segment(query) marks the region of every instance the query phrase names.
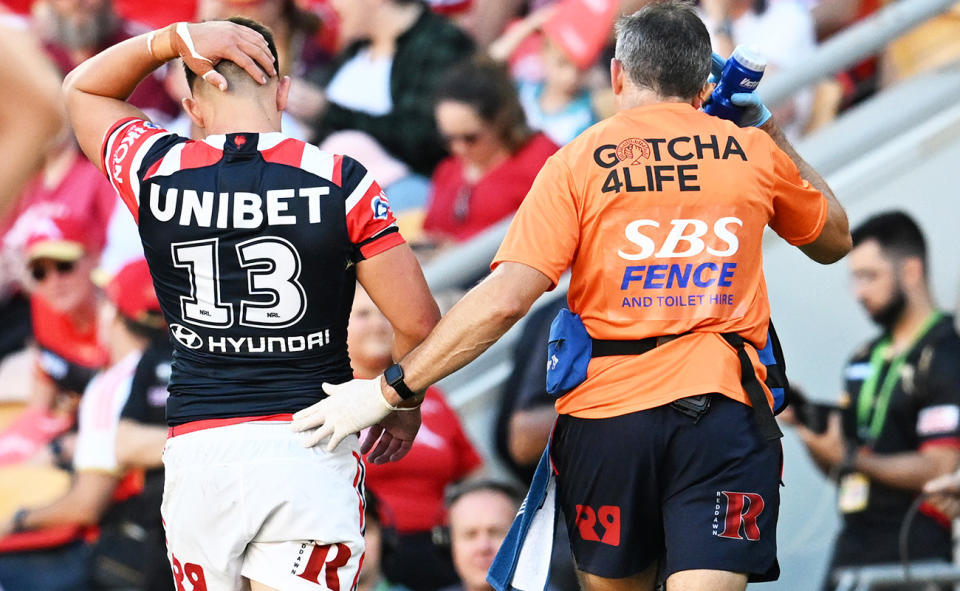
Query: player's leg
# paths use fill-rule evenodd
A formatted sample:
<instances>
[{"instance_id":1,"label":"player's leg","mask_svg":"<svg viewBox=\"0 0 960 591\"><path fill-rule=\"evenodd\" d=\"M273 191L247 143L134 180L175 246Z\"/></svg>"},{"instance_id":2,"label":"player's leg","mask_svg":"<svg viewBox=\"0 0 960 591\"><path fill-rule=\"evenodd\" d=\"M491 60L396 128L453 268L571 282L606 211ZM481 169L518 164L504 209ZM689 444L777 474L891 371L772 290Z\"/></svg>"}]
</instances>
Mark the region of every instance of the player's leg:
<instances>
[{"instance_id":1,"label":"player's leg","mask_svg":"<svg viewBox=\"0 0 960 591\"><path fill-rule=\"evenodd\" d=\"M281 591L279 590L268 586L253 580L249 580L250 587L251 591Z\"/></svg>"},{"instance_id":2,"label":"player's leg","mask_svg":"<svg viewBox=\"0 0 960 591\"><path fill-rule=\"evenodd\" d=\"M647 410L622 416L603 419L584 419L568 416L559 417L553 440L552 452L557 474L558 500L567 523L571 546L582 588L589 591L649 591L654 588L657 561L663 550L662 518L657 465L663 438L654 418Z\"/></svg>"},{"instance_id":3,"label":"player's leg","mask_svg":"<svg viewBox=\"0 0 960 591\"><path fill-rule=\"evenodd\" d=\"M675 573L668 578L666 587L668 591L744 591L748 581L747 574L715 570L700 569L696 570L688 570Z\"/></svg>"},{"instance_id":4,"label":"player's leg","mask_svg":"<svg viewBox=\"0 0 960 591\"><path fill-rule=\"evenodd\" d=\"M350 591L356 584L364 552L363 529L363 467L356 436L347 437L332 454L323 447L305 449L286 423L250 425L251 436L261 438L257 453L250 453L245 482L250 483L245 495L251 523L256 525L256 530L242 557L241 575L267 589L281 589L285 591Z\"/></svg>"},{"instance_id":5,"label":"player's leg","mask_svg":"<svg viewBox=\"0 0 960 591\"><path fill-rule=\"evenodd\" d=\"M657 580L657 564L655 563L643 571L633 576L615 579L602 577L581 571L577 571L577 575L582 591L654 591Z\"/></svg>"},{"instance_id":6,"label":"player's leg","mask_svg":"<svg viewBox=\"0 0 960 591\"><path fill-rule=\"evenodd\" d=\"M757 582L775 580L779 574L776 552L776 529L779 507L779 485L782 454L779 441L765 441L756 428L751 408L719 394L712 394L710 408L696 421L674 410L662 417L671 434L662 467L663 480L665 553L660 577L666 577L668 591L742 591L748 578Z\"/></svg>"},{"instance_id":7,"label":"player's leg","mask_svg":"<svg viewBox=\"0 0 960 591\"><path fill-rule=\"evenodd\" d=\"M243 591L249 588L240 573L240 560L249 535L245 528L242 512L241 473L229 459L233 443L224 427L174 436L168 440L164 451L165 483L161 512L164 521L168 555L176 588L188 591Z\"/></svg>"}]
</instances>

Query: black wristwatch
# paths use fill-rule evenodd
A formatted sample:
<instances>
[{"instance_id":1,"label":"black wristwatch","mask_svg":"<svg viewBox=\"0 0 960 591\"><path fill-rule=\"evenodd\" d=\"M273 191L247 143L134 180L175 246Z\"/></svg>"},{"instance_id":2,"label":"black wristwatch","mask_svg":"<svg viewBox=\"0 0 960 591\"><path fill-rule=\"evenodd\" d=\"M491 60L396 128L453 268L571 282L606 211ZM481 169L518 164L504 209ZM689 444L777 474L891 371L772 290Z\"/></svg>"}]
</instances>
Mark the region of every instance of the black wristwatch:
<instances>
[{"instance_id":1,"label":"black wristwatch","mask_svg":"<svg viewBox=\"0 0 960 591\"><path fill-rule=\"evenodd\" d=\"M414 397L416 393L411 390L404 382L404 375L403 368L397 362L384 371L384 377L387 383L397 392L401 399L406 400Z\"/></svg>"}]
</instances>

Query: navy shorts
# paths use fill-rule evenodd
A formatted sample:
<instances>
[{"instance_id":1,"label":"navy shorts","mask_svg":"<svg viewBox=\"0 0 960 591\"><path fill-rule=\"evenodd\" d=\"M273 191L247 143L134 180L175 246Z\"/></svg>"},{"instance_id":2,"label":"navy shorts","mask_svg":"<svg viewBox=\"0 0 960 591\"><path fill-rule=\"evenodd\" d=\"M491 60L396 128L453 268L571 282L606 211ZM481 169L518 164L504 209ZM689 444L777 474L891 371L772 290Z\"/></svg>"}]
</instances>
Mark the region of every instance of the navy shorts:
<instances>
[{"instance_id":1,"label":"navy shorts","mask_svg":"<svg viewBox=\"0 0 960 591\"><path fill-rule=\"evenodd\" d=\"M584 419L561 414L554 433L553 456L558 475L558 497L568 526L572 551L579 570L606 578L622 578L639 573L658 561L661 581L677 571L708 569L747 573L753 582L777 580L776 535L782 450L779 441L767 442L759 435L749 407L719 394L712 394L710 409L697 421L668 405L605 419Z\"/></svg>"}]
</instances>

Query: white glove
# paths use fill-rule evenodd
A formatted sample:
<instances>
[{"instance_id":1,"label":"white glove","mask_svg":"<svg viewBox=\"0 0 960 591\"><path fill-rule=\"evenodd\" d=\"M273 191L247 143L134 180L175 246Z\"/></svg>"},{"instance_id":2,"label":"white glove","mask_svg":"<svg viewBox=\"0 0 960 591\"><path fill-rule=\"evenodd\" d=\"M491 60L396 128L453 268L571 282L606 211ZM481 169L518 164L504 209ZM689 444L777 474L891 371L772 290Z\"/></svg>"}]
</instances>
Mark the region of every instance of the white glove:
<instances>
[{"instance_id":1,"label":"white glove","mask_svg":"<svg viewBox=\"0 0 960 591\"><path fill-rule=\"evenodd\" d=\"M323 383L322 387L329 397L294 414L291 429L297 432L313 431L305 434L302 440L304 447L313 447L326 438L330 439L326 447L327 451L333 451L345 437L378 423L394 410L414 410L390 405L381 394L380 376L374 379L364 380L355 379L339 385Z\"/></svg>"}]
</instances>

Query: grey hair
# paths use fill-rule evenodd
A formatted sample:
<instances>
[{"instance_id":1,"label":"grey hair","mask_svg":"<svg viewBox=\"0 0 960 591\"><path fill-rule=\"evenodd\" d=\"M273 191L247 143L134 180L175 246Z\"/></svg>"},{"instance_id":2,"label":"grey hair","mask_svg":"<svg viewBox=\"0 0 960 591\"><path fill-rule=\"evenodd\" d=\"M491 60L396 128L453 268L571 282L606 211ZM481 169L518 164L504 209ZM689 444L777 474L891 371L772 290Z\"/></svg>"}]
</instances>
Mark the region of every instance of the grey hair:
<instances>
[{"instance_id":1,"label":"grey hair","mask_svg":"<svg viewBox=\"0 0 960 591\"><path fill-rule=\"evenodd\" d=\"M712 49L708 31L694 9L689 3L676 0L666 0L652 3L633 14L619 18L616 24L616 43L615 58L620 62L631 81L638 86L652 90L662 97L678 97L689 100L698 94L710 74Z\"/></svg>"}]
</instances>

